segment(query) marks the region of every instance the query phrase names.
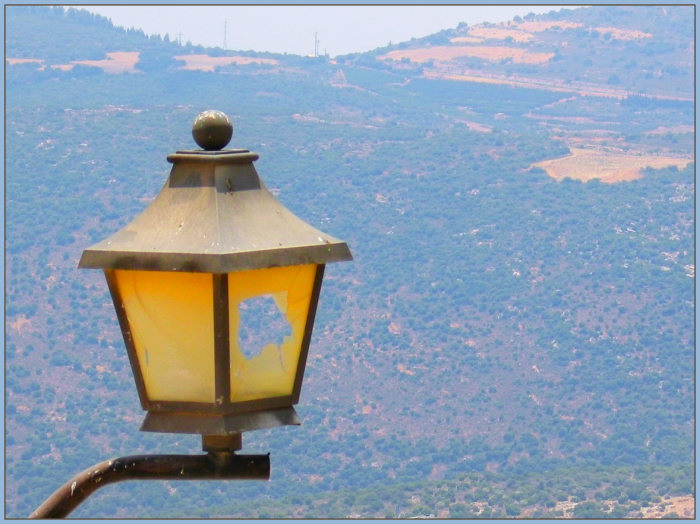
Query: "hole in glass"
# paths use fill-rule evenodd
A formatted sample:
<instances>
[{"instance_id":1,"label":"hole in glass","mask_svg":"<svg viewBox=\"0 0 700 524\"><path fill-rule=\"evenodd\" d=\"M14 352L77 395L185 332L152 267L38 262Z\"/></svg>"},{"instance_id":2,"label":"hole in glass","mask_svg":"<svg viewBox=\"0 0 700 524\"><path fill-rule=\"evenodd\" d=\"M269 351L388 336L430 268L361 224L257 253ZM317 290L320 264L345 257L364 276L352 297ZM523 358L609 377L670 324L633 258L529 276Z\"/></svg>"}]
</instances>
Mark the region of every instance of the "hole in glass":
<instances>
[{"instance_id":1,"label":"hole in glass","mask_svg":"<svg viewBox=\"0 0 700 524\"><path fill-rule=\"evenodd\" d=\"M278 349L287 336L291 336L292 332L291 326L275 301L273 295L263 295L239 302L239 326L238 333L239 347L244 357L249 360L259 355L266 346L272 344Z\"/></svg>"}]
</instances>

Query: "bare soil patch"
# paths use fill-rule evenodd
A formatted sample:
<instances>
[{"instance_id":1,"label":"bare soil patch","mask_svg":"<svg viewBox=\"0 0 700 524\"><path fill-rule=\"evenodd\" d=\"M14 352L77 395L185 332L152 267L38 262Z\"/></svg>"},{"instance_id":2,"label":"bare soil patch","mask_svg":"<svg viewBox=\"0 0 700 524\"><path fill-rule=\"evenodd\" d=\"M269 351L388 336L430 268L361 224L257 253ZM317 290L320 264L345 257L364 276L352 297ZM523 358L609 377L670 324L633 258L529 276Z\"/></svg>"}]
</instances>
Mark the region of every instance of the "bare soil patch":
<instances>
[{"instance_id":1,"label":"bare soil patch","mask_svg":"<svg viewBox=\"0 0 700 524\"><path fill-rule=\"evenodd\" d=\"M539 22L535 21L529 21L517 24L518 28L524 31L533 32L542 32L557 27L563 29L570 29L582 27L583 23L577 23L566 21L543 21Z\"/></svg>"},{"instance_id":2,"label":"bare soil patch","mask_svg":"<svg viewBox=\"0 0 700 524\"><path fill-rule=\"evenodd\" d=\"M415 372L412 371L408 369L402 364L398 364L397 367L398 371L404 374L409 375L415 375Z\"/></svg>"},{"instance_id":3,"label":"bare soil patch","mask_svg":"<svg viewBox=\"0 0 700 524\"><path fill-rule=\"evenodd\" d=\"M675 513L682 518L695 518L695 503L692 495L671 497L649 507L642 509L643 518L660 518L670 513Z\"/></svg>"},{"instance_id":4,"label":"bare soil patch","mask_svg":"<svg viewBox=\"0 0 700 524\"><path fill-rule=\"evenodd\" d=\"M641 178L641 170L648 167L658 169L671 166L683 168L693 159L637 153L622 153L610 152L593 149L571 148L571 154L567 156L535 163L532 167L539 167L545 170L549 176L559 181L565 178L570 178L586 182L593 179L599 179L605 183L612 183L624 181L629 181Z\"/></svg>"},{"instance_id":5,"label":"bare soil patch","mask_svg":"<svg viewBox=\"0 0 700 524\"><path fill-rule=\"evenodd\" d=\"M450 40L451 43L459 44L460 43L482 43L484 39L470 36L466 36L462 37L455 37L451 39Z\"/></svg>"},{"instance_id":6,"label":"bare soil patch","mask_svg":"<svg viewBox=\"0 0 700 524\"><path fill-rule=\"evenodd\" d=\"M29 63L34 63L43 64L44 60L40 59L28 58L6 58L6 62L10 65L22 64Z\"/></svg>"},{"instance_id":7,"label":"bare soil patch","mask_svg":"<svg viewBox=\"0 0 700 524\"><path fill-rule=\"evenodd\" d=\"M139 59L140 52L113 52L107 54L108 59L98 60L93 60L71 61L72 66L78 64L92 66L101 68L106 73L110 73L114 74L130 72L136 72L135 66ZM65 67L59 67L66 70Z\"/></svg>"},{"instance_id":8,"label":"bare soil patch","mask_svg":"<svg viewBox=\"0 0 700 524\"><path fill-rule=\"evenodd\" d=\"M427 78L438 78L457 81L464 81L482 83L487 83L503 85L517 85L516 82L507 80L507 79L484 75L484 76L465 74L444 73L433 71L425 71L423 75Z\"/></svg>"},{"instance_id":9,"label":"bare soil patch","mask_svg":"<svg viewBox=\"0 0 700 524\"><path fill-rule=\"evenodd\" d=\"M31 321L22 313L16 320L8 322L8 325L19 333L21 334L25 326L31 326Z\"/></svg>"},{"instance_id":10,"label":"bare soil patch","mask_svg":"<svg viewBox=\"0 0 700 524\"><path fill-rule=\"evenodd\" d=\"M653 130L646 133L648 135L656 135L673 134L694 133L694 127L691 125L679 125L677 126L669 127L661 126Z\"/></svg>"},{"instance_id":11,"label":"bare soil patch","mask_svg":"<svg viewBox=\"0 0 700 524\"><path fill-rule=\"evenodd\" d=\"M516 42L527 42L533 39L532 33L524 30L498 28L481 26L477 26L469 29L469 36L485 39L491 39L504 40L510 37Z\"/></svg>"},{"instance_id":12,"label":"bare soil patch","mask_svg":"<svg viewBox=\"0 0 700 524\"><path fill-rule=\"evenodd\" d=\"M196 70L213 72L216 67L225 66L232 64L242 65L253 64L258 64L277 65L278 61L273 59L241 56L212 57L205 54L188 54L173 57L178 60L182 60L186 63L181 69L190 70Z\"/></svg>"},{"instance_id":13,"label":"bare soil patch","mask_svg":"<svg viewBox=\"0 0 700 524\"><path fill-rule=\"evenodd\" d=\"M485 38L499 38L498 34L503 34L503 38L510 36L516 41L530 41L533 37L532 33L541 32L552 29L573 29L583 27L585 24L566 21L559 21L537 22L533 21L531 22L523 22L515 24L508 24L508 29L503 29L479 26L470 29L469 34L475 36L482 36ZM612 27L591 27L590 29L606 34L610 34L613 38L621 40L634 40L652 37L652 34L637 30L623 29ZM521 34L524 40L518 40L517 34ZM505 34L510 31L515 34ZM493 36L486 36L489 34Z\"/></svg>"},{"instance_id":14,"label":"bare soil patch","mask_svg":"<svg viewBox=\"0 0 700 524\"><path fill-rule=\"evenodd\" d=\"M428 78L438 78L456 81L462 81L503 85L508 85L517 87L543 89L549 91L567 93L575 93L584 96L594 96L618 98L623 98L626 93L622 91L618 92L608 89L583 89L574 86L556 85L556 81L552 81L548 82L540 80L524 78L507 78L500 75L473 72L457 73L430 71L425 71L424 76Z\"/></svg>"},{"instance_id":15,"label":"bare soil patch","mask_svg":"<svg viewBox=\"0 0 700 524\"><path fill-rule=\"evenodd\" d=\"M462 81L508 85L519 87L541 89L556 92L569 93L587 96L623 99L633 93L623 89L614 89L610 87L579 83L566 84L560 80L554 79L540 79L513 75L508 77L502 75L468 70L456 72L457 67L452 67L449 63L447 67L436 66L433 70L424 72L424 76L428 78L439 78L457 81ZM692 101L692 98L653 94L647 94L652 98L663 100Z\"/></svg>"},{"instance_id":16,"label":"bare soil patch","mask_svg":"<svg viewBox=\"0 0 700 524\"><path fill-rule=\"evenodd\" d=\"M595 30L601 33L610 34L613 38L621 40L636 40L645 38L649 38L653 36L652 34L636 30L621 29L613 27L596 27Z\"/></svg>"},{"instance_id":17,"label":"bare soil patch","mask_svg":"<svg viewBox=\"0 0 700 524\"><path fill-rule=\"evenodd\" d=\"M493 131L493 127L489 125L483 124L476 122L465 120L456 120L459 122L463 123L467 126L469 130L482 133L490 133Z\"/></svg>"},{"instance_id":18,"label":"bare soil patch","mask_svg":"<svg viewBox=\"0 0 700 524\"><path fill-rule=\"evenodd\" d=\"M535 53L516 48L504 46L434 46L432 47L391 51L379 58L385 60L399 60L406 58L413 62L422 63L430 60L447 61L462 57L475 57L493 61L497 61L505 59L510 59L515 63L543 64L554 58L554 53Z\"/></svg>"}]
</instances>

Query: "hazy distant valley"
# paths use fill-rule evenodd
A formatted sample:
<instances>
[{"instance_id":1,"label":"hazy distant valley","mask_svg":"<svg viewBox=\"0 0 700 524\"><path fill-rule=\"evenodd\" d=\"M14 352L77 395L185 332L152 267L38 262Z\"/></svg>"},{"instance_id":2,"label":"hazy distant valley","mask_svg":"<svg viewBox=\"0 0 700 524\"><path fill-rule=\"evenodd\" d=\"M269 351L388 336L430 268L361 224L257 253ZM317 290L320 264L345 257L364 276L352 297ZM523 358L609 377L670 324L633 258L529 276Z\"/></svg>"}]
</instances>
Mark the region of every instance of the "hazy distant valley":
<instances>
[{"instance_id":1,"label":"hazy distant valley","mask_svg":"<svg viewBox=\"0 0 700 524\"><path fill-rule=\"evenodd\" d=\"M82 249L133 219L159 190L169 171L166 155L192 146L190 127L197 112L214 107L230 114L236 128L231 145L259 152L258 171L284 204L305 220L349 242L355 261L327 268L300 405L303 426L245 434L244 452L272 452L273 477L269 483L127 483L100 491L73 515L77 517L505 517L649 517L694 515L694 32L692 7L591 7L517 19L509 23L456 28L370 52L331 59L199 48L112 27L108 21L82 11L18 6L6 8L6 516L25 517L72 474L108 457L138 453L199 452L198 437L139 433L141 411L111 302L101 273L75 269Z\"/></svg>"}]
</instances>

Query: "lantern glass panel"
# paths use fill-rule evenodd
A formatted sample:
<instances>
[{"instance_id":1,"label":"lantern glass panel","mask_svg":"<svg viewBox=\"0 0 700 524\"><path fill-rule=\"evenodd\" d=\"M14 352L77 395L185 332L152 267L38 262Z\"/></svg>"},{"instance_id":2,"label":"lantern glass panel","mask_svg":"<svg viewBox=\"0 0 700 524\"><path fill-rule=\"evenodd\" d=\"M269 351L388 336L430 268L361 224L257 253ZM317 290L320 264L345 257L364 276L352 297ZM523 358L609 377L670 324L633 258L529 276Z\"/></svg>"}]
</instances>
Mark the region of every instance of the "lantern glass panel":
<instances>
[{"instance_id":1,"label":"lantern glass panel","mask_svg":"<svg viewBox=\"0 0 700 524\"><path fill-rule=\"evenodd\" d=\"M235 402L284 396L292 394L300 358L316 271L316 264L281 267L232 273L228 273L229 299L229 317L231 380L231 401ZM242 334L245 327L241 323L245 309L254 297L266 297L271 298L280 314L258 319L255 327L262 332L258 338L263 346L251 350L243 346ZM275 335L282 332L278 326L271 326L270 322L280 322L288 322L287 333L275 341Z\"/></svg>"},{"instance_id":2,"label":"lantern glass panel","mask_svg":"<svg viewBox=\"0 0 700 524\"><path fill-rule=\"evenodd\" d=\"M116 270L115 275L117 287L127 316L148 399L153 401L214 402L215 394L213 291L212 274L203 273Z\"/></svg>"}]
</instances>

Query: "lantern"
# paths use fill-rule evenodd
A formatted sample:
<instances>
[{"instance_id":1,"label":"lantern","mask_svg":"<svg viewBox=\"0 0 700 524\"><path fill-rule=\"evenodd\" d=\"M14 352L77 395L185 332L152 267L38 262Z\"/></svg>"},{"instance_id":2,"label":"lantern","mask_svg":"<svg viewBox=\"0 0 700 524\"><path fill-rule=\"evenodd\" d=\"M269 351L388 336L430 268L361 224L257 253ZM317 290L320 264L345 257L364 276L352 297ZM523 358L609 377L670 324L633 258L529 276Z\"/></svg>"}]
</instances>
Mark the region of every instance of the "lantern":
<instances>
[{"instance_id":1,"label":"lantern","mask_svg":"<svg viewBox=\"0 0 700 524\"><path fill-rule=\"evenodd\" d=\"M288 210L266 189L253 164L259 155L243 149L225 149L233 130L226 114L207 110L196 118L192 133L201 150L178 151L166 157L173 165L168 180L152 203L126 227L84 251L78 267L103 269L112 296L143 409L148 411L141 430L211 435L231 435L250 430L300 423L293 406L298 402L324 270L326 263L353 259L346 243L315 229ZM246 334L252 330L259 333L252 343Z\"/></svg>"}]
</instances>

